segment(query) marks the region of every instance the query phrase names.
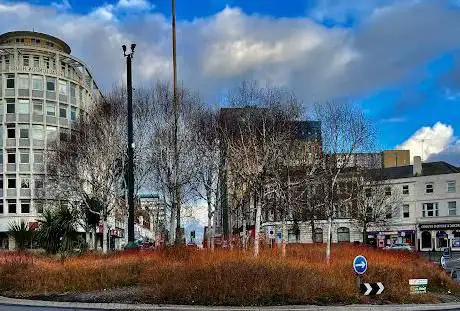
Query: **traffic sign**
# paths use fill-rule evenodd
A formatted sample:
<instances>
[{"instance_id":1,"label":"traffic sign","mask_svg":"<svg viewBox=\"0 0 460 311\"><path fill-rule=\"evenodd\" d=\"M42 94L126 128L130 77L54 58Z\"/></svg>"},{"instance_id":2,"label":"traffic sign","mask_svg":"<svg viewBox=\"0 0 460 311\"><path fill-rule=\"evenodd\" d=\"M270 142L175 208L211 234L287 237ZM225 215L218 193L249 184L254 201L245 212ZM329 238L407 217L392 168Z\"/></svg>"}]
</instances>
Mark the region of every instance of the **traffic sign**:
<instances>
[{"instance_id":1,"label":"traffic sign","mask_svg":"<svg viewBox=\"0 0 460 311\"><path fill-rule=\"evenodd\" d=\"M383 284L380 282L376 282L378 283L365 283L361 284L360 288L361 292L365 295L379 295L383 292L384 288Z\"/></svg>"},{"instance_id":2,"label":"traffic sign","mask_svg":"<svg viewBox=\"0 0 460 311\"><path fill-rule=\"evenodd\" d=\"M410 289L410 293L413 294L423 294L427 292L428 279L410 279L409 281Z\"/></svg>"},{"instance_id":3,"label":"traffic sign","mask_svg":"<svg viewBox=\"0 0 460 311\"><path fill-rule=\"evenodd\" d=\"M441 256L440 261L440 262L441 265L444 269L446 265L446 257L443 256L445 255Z\"/></svg>"},{"instance_id":4,"label":"traffic sign","mask_svg":"<svg viewBox=\"0 0 460 311\"><path fill-rule=\"evenodd\" d=\"M368 265L367 260L364 256L360 255L356 256L353 262L353 268L356 273L361 275L365 273L367 269Z\"/></svg>"}]
</instances>

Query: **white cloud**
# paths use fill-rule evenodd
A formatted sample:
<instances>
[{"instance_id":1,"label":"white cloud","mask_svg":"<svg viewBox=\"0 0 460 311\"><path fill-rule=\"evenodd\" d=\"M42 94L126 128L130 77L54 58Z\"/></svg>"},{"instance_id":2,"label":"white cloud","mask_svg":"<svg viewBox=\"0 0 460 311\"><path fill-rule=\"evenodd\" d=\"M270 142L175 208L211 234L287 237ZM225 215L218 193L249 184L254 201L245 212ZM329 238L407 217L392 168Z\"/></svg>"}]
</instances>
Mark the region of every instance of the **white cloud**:
<instances>
[{"instance_id":1,"label":"white cloud","mask_svg":"<svg viewBox=\"0 0 460 311\"><path fill-rule=\"evenodd\" d=\"M438 122L431 127L423 127L418 130L408 139L400 145L395 148L410 150L411 156L421 156L424 161L435 155L439 154L448 148L455 138L452 126Z\"/></svg>"},{"instance_id":2,"label":"white cloud","mask_svg":"<svg viewBox=\"0 0 460 311\"><path fill-rule=\"evenodd\" d=\"M68 0L62 0L62 2L52 2L52 4L50 4L59 10L63 11L71 9L71 6Z\"/></svg>"},{"instance_id":3,"label":"white cloud","mask_svg":"<svg viewBox=\"0 0 460 311\"><path fill-rule=\"evenodd\" d=\"M116 6L118 8L128 9L145 10L150 10L154 8L154 7L149 1L145 0L119 0L119 1Z\"/></svg>"}]
</instances>

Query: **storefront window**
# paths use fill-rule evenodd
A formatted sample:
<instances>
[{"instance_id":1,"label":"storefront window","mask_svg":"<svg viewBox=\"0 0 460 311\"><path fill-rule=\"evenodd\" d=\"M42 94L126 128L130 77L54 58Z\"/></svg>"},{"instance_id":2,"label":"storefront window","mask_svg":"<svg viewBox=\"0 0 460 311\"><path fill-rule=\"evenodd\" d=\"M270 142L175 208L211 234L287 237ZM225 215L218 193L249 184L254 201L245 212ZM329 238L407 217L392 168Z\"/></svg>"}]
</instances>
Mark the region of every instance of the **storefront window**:
<instances>
[{"instance_id":1,"label":"storefront window","mask_svg":"<svg viewBox=\"0 0 460 311\"><path fill-rule=\"evenodd\" d=\"M447 247L448 236L445 231L438 231L436 235L437 239L437 246L438 248L442 248Z\"/></svg>"},{"instance_id":2,"label":"storefront window","mask_svg":"<svg viewBox=\"0 0 460 311\"><path fill-rule=\"evenodd\" d=\"M342 242L350 242L350 232L349 228L343 227L341 227L337 229L337 240L339 243Z\"/></svg>"},{"instance_id":3,"label":"storefront window","mask_svg":"<svg viewBox=\"0 0 460 311\"><path fill-rule=\"evenodd\" d=\"M431 250L431 233L427 231L423 231L421 237L422 235L421 247L424 248L430 248Z\"/></svg>"},{"instance_id":4,"label":"storefront window","mask_svg":"<svg viewBox=\"0 0 460 311\"><path fill-rule=\"evenodd\" d=\"M323 243L323 230L320 228L316 228L314 234L314 242L317 243Z\"/></svg>"}]
</instances>

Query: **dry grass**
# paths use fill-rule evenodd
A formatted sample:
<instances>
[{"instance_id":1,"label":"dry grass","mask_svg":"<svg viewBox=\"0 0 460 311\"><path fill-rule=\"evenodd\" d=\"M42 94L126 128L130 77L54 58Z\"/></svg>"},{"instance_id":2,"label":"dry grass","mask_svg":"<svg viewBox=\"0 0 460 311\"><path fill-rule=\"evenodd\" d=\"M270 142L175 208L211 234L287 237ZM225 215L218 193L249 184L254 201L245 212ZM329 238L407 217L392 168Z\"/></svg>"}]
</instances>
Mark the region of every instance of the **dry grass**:
<instances>
[{"instance_id":1,"label":"dry grass","mask_svg":"<svg viewBox=\"0 0 460 311\"><path fill-rule=\"evenodd\" d=\"M329 266L325 262L325 251L323 245L293 245L288 247L286 258L281 258L275 249L264 249L259 258L253 258L249 252L219 250L214 252L186 249L168 249L160 252L138 253L121 253L108 255L90 254L63 260L11 253L0 254L0 294L40 295L99 290L133 286L142 288L143 295L137 299L144 302L161 303L219 305L302 304L314 303L319 304L369 302L369 298L364 297L356 290L355 277L352 268L352 260L358 253L366 256L370 266L363 280L369 282L382 282L385 286L385 293L371 302L390 302L397 303L420 302L436 302L436 297L430 294L415 296L409 294L408 279L413 278L429 278L429 291L433 293L450 291L460 294L460 290L441 269L416 254L380 251L362 246L346 245L335 245L332 250L332 260Z\"/></svg>"}]
</instances>

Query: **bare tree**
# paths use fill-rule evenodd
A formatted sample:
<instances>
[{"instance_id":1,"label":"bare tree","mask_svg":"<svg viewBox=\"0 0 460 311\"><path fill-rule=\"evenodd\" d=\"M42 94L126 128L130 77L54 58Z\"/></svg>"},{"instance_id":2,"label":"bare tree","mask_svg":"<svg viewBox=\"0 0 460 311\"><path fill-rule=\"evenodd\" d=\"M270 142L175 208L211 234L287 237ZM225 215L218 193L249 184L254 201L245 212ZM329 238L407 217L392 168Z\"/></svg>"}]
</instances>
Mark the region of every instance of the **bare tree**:
<instances>
[{"instance_id":1,"label":"bare tree","mask_svg":"<svg viewBox=\"0 0 460 311\"><path fill-rule=\"evenodd\" d=\"M350 166L352 154L358 152L367 150L371 148L374 136L372 128L370 124L359 107L351 103L336 101L331 101L315 105L314 110L314 115L315 119L321 121L323 151L324 155L321 165L321 170L316 173L319 181L315 184L320 184L324 195L322 204L328 221L328 231L326 253L326 259L329 264L330 261L331 234L336 207L346 205L352 199L351 194L341 193L340 195L337 190L341 174L344 172L344 169Z\"/></svg>"},{"instance_id":2,"label":"bare tree","mask_svg":"<svg viewBox=\"0 0 460 311\"><path fill-rule=\"evenodd\" d=\"M156 188L161 194L170 213L170 243L180 243L180 237L174 238L175 227L180 226L180 219L181 211L176 210L184 203L192 198L192 183L195 176L195 166L196 154L194 142L193 122L194 118L194 110L201 105L201 100L197 94L183 88L178 90L177 100L181 101L177 126L177 142L175 137L176 127L176 121L173 113L174 105L174 97L170 88L167 84L159 83L150 90L150 101L155 113L153 121L153 128L154 132L152 142L152 151L150 159L153 170L153 182ZM180 197L178 203L176 197L179 192Z\"/></svg>"},{"instance_id":3,"label":"bare tree","mask_svg":"<svg viewBox=\"0 0 460 311\"><path fill-rule=\"evenodd\" d=\"M56 149L48 152L46 162L46 169L49 179L46 190L46 196L57 199L64 198L72 202L79 202L92 213L100 216L104 226L103 239L103 252L107 253L107 219L113 211L122 192L123 169L121 162L123 155L123 146L125 146L121 127L119 106L108 102L98 102L79 118L75 134L68 136L60 135L59 143L55 144ZM95 211L93 203L96 199L99 203L100 209Z\"/></svg>"},{"instance_id":4,"label":"bare tree","mask_svg":"<svg viewBox=\"0 0 460 311\"><path fill-rule=\"evenodd\" d=\"M268 197L279 190L279 168L285 163L286 145L291 136L288 126L289 122L299 118L301 110L298 102L294 95L286 90L270 86L260 87L254 82L245 82L230 95L229 100L234 109L223 110L222 123L227 134L224 147L225 151L227 176L227 184L239 202L246 200L255 204L255 228L254 255L257 256L259 252L259 237L262 211L268 203Z\"/></svg>"},{"instance_id":5,"label":"bare tree","mask_svg":"<svg viewBox=\"0 0 460 311\"><path fill-rule=\"evenodd\" d=\"M207 207L207 224L208 228L206 237L208 247L214 250L214 241L215 227L212 222L213 218L216 217L215 212L220 199L219 190L220 149L222 135L222 131L220 131L218 111L210 107L202 107L202 109L196 111L194 123L196 154L197 157L194 190L199 200L205 200Z\"/></svg>"}]
</instances>

